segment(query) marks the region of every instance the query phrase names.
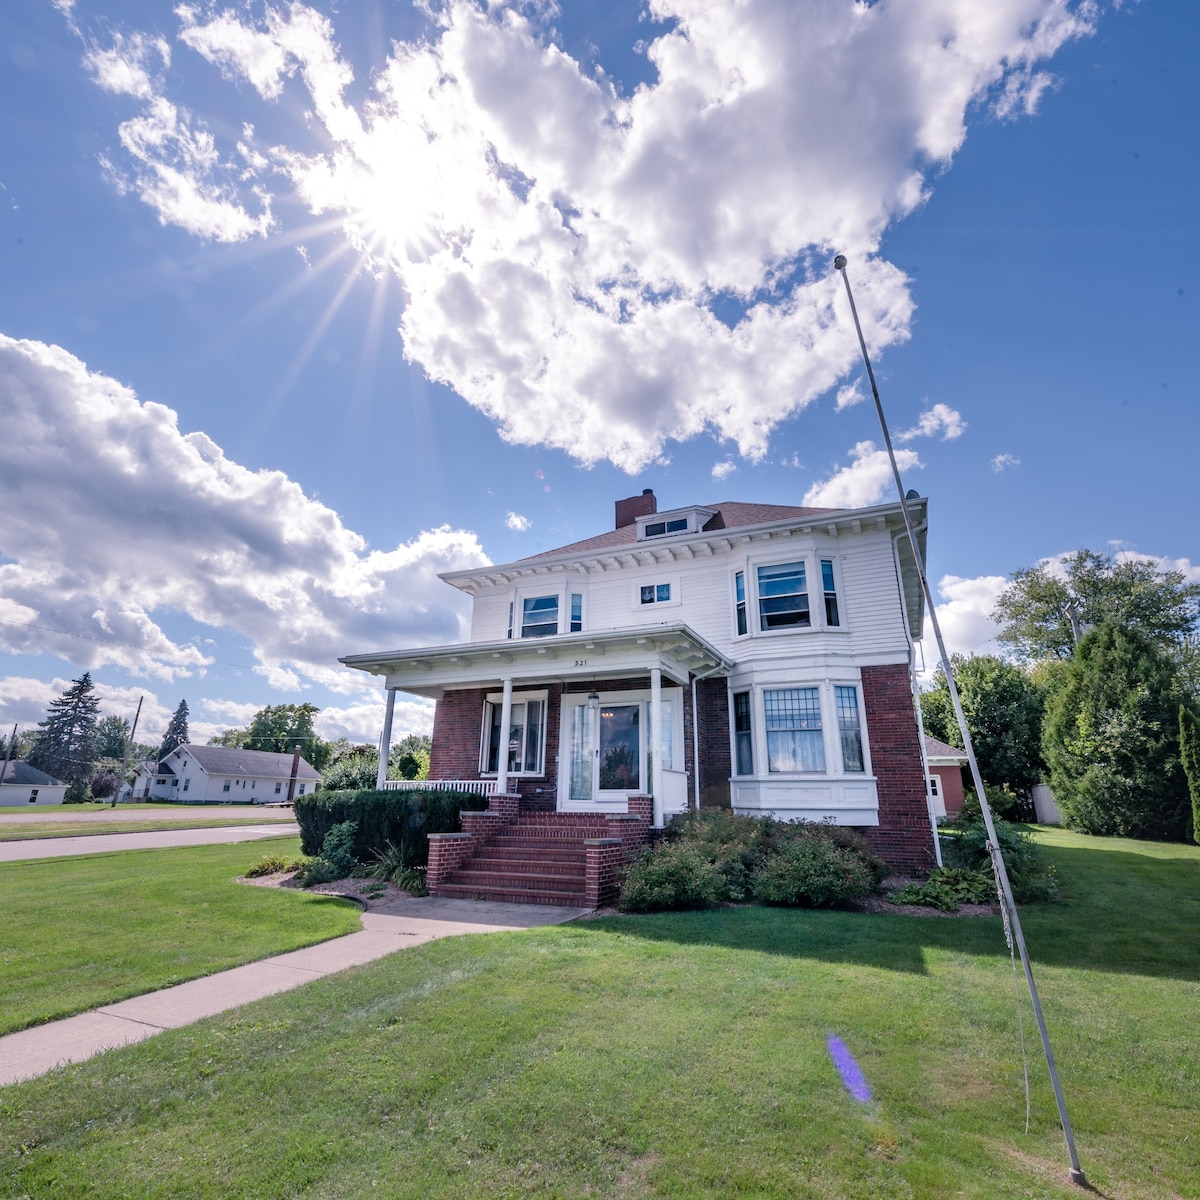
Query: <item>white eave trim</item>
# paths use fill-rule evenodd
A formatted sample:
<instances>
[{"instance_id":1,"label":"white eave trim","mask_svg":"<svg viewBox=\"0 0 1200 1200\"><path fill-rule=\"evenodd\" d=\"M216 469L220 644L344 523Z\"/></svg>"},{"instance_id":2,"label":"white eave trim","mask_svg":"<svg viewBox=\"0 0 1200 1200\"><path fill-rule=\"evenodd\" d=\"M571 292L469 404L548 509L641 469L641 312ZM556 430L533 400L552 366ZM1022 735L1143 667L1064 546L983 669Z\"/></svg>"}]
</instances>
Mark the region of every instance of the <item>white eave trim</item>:
<instances>
[{"instance_id":1,"label":"white eave trim","mask_svg":"<svg viewBox=\"0 0 1200 1200\"><path fill-rule=\"evenodd\" d=\"M471 595L485 588L507 587L520 580L545 576L551 573L576 571L586 576L651 564L642 560L650 554L660 565L727 552L750 541L761 543L776 537L800 533L819 533L834 537L842 533L859 534L872 528L884 531L904 526L899 502L855 510L845 510L778 521L648 539L617 545L570 551L504 564L439 573L439 579ZM924 507L928 502L927 496L908 501L915 523L924 521Z\"/></svg>"},{"instance_id":2,"label":"white eave trim","mask_svg":"<svg viewBox=\"0 0 1200 1200\"><path fill-rule=\"evenodd\" d=\"M684 624L672 624L588 633L578 633L533 639L517 639L352 655L338 659L343 665L378 675L393 676L403 673L420 686L422 674L444 678L447 670L461 672L462 680L499 678L511 673L513 666L539 666L547 677L595 675L607 651L642 653L648 658L663 656L696 675L727 674L736 665ZM587 671L571 666L574 659L589 659Z\"/></svg>"}]
</instances>

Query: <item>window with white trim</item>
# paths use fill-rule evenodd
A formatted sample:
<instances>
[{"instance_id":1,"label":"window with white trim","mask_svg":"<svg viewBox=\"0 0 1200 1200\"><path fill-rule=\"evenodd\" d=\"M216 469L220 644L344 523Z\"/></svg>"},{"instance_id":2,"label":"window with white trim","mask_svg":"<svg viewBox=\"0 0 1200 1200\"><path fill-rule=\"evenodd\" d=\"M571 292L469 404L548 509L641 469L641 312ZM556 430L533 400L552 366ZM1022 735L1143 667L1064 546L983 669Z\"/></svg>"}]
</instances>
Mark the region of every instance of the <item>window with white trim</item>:
<instances>
[{"instance_id":1,"label":"window with white trim","mask_svg":"<svg viewBox=\"0 0 1200 1200\"><path fill-rule=\"evenodd\" d=\"M541 695L537 698L514 699L511 706L508 736L506 740L501 729L503 704L500 696L489 697L485 705L483 739L480 770L484 774L498 774L499 754L507 741L508 765L507 772L511 775L542 775L544 771L544 758L546 707L545 697Z\"/></svg>"},{"instance_id":2,"label":"window with white trim","mask_svg":"<svg viewBox=\"0 0 1200 1200\"><path fill-rule=\"evenodd\" d=\"M926 777L929 796L935 799L940 796L940 779L938 775L931 773Z\"/></svg>"},{"instance_id":3,"label":"window with white trim","mask_svg":"<svg viewBox=\"0 0 1200 1200\"><path fill-rule=\"evenodd\" d=\"M737 571L734 577L736 628L737 635L741 636L746 634L748 630L747 623L747 613L745 579L745 572Z\"/></svg>"},{"instance_id":4,"label":"window with white trim","mask_svg":"<svg viewBox=\"0 0 1200 1200\"><path fill-rule=\"evenodd\" d=\"M836 685L835 696L843 765L843 770L847 773L864 773L865 769L857 687L850 685Z\"/></svg>"},{"instance_id":5,"label":"window with white trim","mask_svg":"<svg viewBox=\"0 0 1200 1200\"><path fill-rule=\"evenodd\" d=\"M760 627L762 631L793 627L809 627L811 623L805 562L798 561L757 567Z\"/></svg>"},{"instance_id":6,"label":"window with white trim","mask_svg":"<svg viewBox=\"0 0 1200 1200\"><path fill-rule=\"evenodd\" d=\"M229 792L231 788L231 779L224 779L222 791L225 792Z\"/></svg>"},{"instance_id":7,"label":"window with white trim","mask_svg":"<svg viewBox=\"0 0 1200 1200\"><path fill-rule=\"evenodd\" d=\"M753 775L753 765L750 692L734 693L735 768L735 773L740 776Z\"/></svg>"},{"instance_id":8,"label":"window with white trim","mask_svg":"<svg viewBox=\"0 0 1200 1200\"><path fill-rule=\"evenodd\" d=\"M643 606L647 604L670 602L672 598L671 591L672 591L670 582L640 586L639 592L640 602Z\"/></svg>"},{"instance_id":9,"label":"window with white trim","mask_svg":"<svg viewBox=\"0 0 1200 1200\"><path fill-rule=\"evenodd\" d=\"M647 523L644 527L644 538L663 536L667 534L688 531L689 523L687 517Z\"/></svg>"},{"instance_id":10,"label":"window with white trim","mask_svg":"<svg viewBox=\"0 0 1200 1200\"><path fill-rule=\"evenodd\" d=\"M548 596L527 597L522 600L521 638L531 638L553 636L558 633L559 596L556 594Z\"/></svg>"},{"instance_id":11,"label":"window with white trim","mask_svg":"<svg viewBox=\"0 0 1200 1200\"><path fill-rule=\"evenodd\" d=\"M768 765L768 772L775 773L825 772L826 768L819 689L814 687L767 690L763 693Z\"/></svg>"},{"instance_id":12,"label":"window with white trim","mask_svg":"<svg viewBox=\"0 0 1200 1200\"><path fill-rule=\"evenodd\" d=\"M840 618L836 585L835 581L833 560L823 559L820 562L825 611L825 623L827 627L840 627Z\"/></svg>"},{"instance_id":13,"label":"window with white trim","mask_svg":"<svg viewBox=\"0 0 1200 1200\"><path fill-rule=\"evenodd\" d=\"M582 631L583 617L582 618L583 601L583 597L581 593L570 593L570 626L569 631L573 633Z\"/></svg>"}]
</instances>

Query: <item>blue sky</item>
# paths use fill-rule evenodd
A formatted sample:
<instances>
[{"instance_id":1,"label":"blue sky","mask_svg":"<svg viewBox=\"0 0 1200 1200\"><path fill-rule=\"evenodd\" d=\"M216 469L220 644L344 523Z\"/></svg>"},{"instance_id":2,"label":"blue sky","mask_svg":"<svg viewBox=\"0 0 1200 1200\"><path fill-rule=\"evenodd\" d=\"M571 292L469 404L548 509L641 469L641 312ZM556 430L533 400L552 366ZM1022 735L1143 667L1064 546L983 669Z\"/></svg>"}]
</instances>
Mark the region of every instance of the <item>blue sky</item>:
<instances>
[{"instance_id":1,"label":"blue sky","mask_svg":"<svg viewBox=\"0 0 1200 1200\"><path fill-rule=\"evenodd\" d=\"M108 710L129 714L143 693L148 738L186 697L197 738L243 721L262 704L309 700L323 707L321 732L375 740L381 696L336 666L337 655L463 637L461 598L436 572L535 553L608 528L614 500L652 486L664 507L716 500L864 503L887 497L874 422L830 259L845 250L893 428L901 436L907 484L931 497L930 567L953 646L986 650L991 602L1014 568L1084 546L1152 556L1196 577L1193 388L1185 354L1197 320L1193 48L1200 12L1179 3L1071 4L1042 0L913 0L856 7L842 0L688 0L476 6L387 2L167 6L145 0L15 0L0 20L0 598L0 723L33 725L66 681L91 668ZM397 710L401 727L427 730L431 710L417 702Z\"/></svg>"}]
</instances>

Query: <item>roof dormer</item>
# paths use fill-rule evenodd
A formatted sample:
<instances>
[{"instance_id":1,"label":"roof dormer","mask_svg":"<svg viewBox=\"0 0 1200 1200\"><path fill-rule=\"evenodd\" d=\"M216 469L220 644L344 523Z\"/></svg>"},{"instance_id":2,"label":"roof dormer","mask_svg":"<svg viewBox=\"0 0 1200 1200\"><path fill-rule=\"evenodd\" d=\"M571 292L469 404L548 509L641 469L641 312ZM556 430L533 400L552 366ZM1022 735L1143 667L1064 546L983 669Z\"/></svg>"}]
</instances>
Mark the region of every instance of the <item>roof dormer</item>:
<instances>
[{"instance_id":1,"label":"roof dormer","mask_svg":"<svg viewBox=\"0 0 1200 1200\"><path fill-rule=\"evenodd\" d=\"M652 513L636 518L637 542L656 540L663 537L699 533L713 517L716 510L695 506L664 512Z\"/></svg>"}]
</instances>

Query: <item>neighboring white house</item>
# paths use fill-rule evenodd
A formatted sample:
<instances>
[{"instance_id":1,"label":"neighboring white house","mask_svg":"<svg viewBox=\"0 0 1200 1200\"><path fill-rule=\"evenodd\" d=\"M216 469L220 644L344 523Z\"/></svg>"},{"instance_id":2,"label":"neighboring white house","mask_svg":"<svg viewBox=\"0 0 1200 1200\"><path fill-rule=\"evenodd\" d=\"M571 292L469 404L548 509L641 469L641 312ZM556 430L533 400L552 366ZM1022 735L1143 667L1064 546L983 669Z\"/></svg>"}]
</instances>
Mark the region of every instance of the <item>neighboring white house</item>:
<instances>
[{"instance_id":1,"label":"neighboring white house","mask_svg":"<svg viewBox=\"0 0 1200 1200\"><path fill-rule=\"evenodd\" d=\"M0 789L0 806L57 805L62 804L68 784L30 766L23 760L13 760L8 762Z\"/></svg>"},{"instance_id":2,"label":"neighboring white house","mask_svg":"<svg viewBox=\"0 0 1200 1200\"><path fill-rule=\"evenodd\" d=\"M925 870L933 861L931 824L912 693L912 641L922 633L923 601L898 504L842 510L727 502L658 511L652 491L617 502L615 528L592 538L515 562L450 572L440 578L473 598L471 640L463 644L353 654L342 663L384 677L390 718L396 690L436 699L430 779L495 781L498 793L519 792L521 809L572 814L625 813L631 795L652 794L655 826L688 807L731 805L734 811L862 827L896 867ZM923 544L927 501L914 494L908 503Z\"/></svg>"},{"instance_id":3,"label":"neighboring white house","mask_svg":"<svg viewBox=\"0 0 1200 1200\"><path fill-rule=\"evenodd\" d=\"M147 762L139 765L133 787L134 799L157 799L196 804L229 803L281 803L287 801L293 754L188 744L177 748L159 763ZM320 778L319 773L301 757L297 771L295 796L313 792Z\"/></svg>"}]
</instances>

